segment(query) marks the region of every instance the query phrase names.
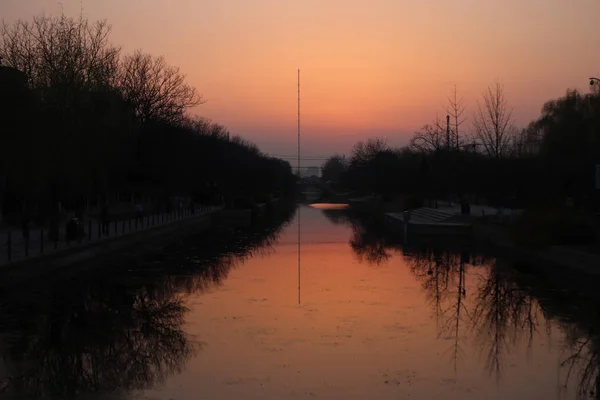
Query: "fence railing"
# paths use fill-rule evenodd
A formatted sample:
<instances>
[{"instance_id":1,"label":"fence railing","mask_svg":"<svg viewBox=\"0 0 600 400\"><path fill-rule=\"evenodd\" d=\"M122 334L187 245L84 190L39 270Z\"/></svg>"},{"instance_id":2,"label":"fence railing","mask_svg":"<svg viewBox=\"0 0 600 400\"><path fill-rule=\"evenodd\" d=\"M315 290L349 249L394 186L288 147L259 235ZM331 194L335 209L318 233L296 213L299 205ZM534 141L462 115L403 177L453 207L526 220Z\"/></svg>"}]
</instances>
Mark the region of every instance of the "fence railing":
<instances>
[{"instance_id":1,"label":"fence railing","mask_svg":"<svg viewBox=\"0 0 600 400\"><path fill-rule=\"evenodd\" d=\"M170 224L174 222L206 215L221 208L216 206L200 206L190 209L177 210L167 213L150 213L126 219L110 219L103 221L97 218L86 218L78 224L69 226L69 222L63 223L59 230L58 238L49 239L49 229L35 228L26 232L17 229L9 230L0 234L0 266L29 258L37 257L63 250L78 247L132 233Z\"/></svg>"}]
</instances>

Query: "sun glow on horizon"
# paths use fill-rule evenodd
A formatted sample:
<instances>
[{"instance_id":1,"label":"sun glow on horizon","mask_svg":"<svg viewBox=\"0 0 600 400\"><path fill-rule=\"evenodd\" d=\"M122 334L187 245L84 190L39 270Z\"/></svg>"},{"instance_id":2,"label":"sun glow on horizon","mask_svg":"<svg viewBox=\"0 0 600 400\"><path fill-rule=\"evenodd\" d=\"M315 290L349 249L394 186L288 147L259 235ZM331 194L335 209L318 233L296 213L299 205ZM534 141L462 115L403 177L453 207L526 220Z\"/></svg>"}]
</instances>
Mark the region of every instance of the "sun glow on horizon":
<instances>
[{"instance_id":1,"label":"sun glow on horizon","mask_svg":"<svg viewBox=\"0 0 600 400\"><path fill-rule=\"evenodd\" d=\"M600 2L550 0L483 2L473 0L422 2L379 0L368 2L356 0L307 1L241 0L206 1L182 0L175 6L162 0L124 2L109 0L101 2L64 0L62 9L66 15L79 16L82 3L84 16L92 20L107 19L113 28L110 40L128 52L138 49L157 55L163 55L170 64L177 65L208 102L191 111L227 126L231 131L248 137L267 151L283 146L291 151L295 148L297 69L301 69L301 109L303 133L314 148L304 150L316 153L330 153L342 148L344 152L359 138L390 135L391 142L405 144L415 130L445 113L446 99L455 84L470 114L485 87L498 79L504 83L509 104L514 109L517 125L522 126L537 116L544 102L564 94L568 87L587 91L587 77L600 72L600 56L594 50L600 43L600 27L596 22ZM59 14L62 7L40 0L5 0L0 7L0 14L7 23L19 18L29 20L40 13Z\"/></svg>"}]
</instances>

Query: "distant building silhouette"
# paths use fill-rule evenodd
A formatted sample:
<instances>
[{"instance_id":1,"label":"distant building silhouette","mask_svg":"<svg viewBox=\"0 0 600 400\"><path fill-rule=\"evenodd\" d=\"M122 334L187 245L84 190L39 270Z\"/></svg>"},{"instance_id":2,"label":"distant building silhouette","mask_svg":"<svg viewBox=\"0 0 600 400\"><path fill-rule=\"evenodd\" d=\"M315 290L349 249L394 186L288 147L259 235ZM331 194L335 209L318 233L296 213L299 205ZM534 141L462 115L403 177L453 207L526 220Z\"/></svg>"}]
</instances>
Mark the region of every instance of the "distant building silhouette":
<instances>
[{"instance_id":1,"label":"distant building silhouette","mask_svg":"<svg viewBox=\"0 0 600 400\"><path fill-rule=\"evenodd\" d=\"M300 167L300 169L296 168L294 168L294 173L300 177L301 178L305 178L314 176L317 177L321 177L321 167L315 166L311 166L307 167Z\"/></svg>"},{"instance_id":2,"label":"distant building silhouette","mask_svg":"<svg viewBox=\"0 0 600 400\"><path fill-rule=\"evenodd\" d=\"M321 175L321 168L317 166L310 166L307 168L306 175L307 176L315 176L320 177Z\"/></svg>"}]
</instances>

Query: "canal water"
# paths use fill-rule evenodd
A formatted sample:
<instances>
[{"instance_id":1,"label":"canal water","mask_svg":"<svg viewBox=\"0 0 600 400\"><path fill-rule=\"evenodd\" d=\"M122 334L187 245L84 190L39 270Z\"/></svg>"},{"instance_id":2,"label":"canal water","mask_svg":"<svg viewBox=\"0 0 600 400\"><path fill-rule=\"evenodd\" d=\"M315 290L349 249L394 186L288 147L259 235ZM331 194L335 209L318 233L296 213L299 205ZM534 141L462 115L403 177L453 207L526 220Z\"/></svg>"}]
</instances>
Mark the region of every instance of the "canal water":
<instances>
[{"instance_id":1,"label":"canal water","mask_svg":"<svg viewBox=\"0 0 600 400\"><path fill-rule=\"evenodd\" d=\"M517 268L501 258L496 258L468 245L444 240L427 243L409 238L405 244L382 232L376 220L357 216L338 205L303 206L286 209L254 228L238 234L227 230L191 238L170 248L164 254L143 260L125 257L100 268L25 285L2 287L0 327L0 398L193 400L200 399L550 399L594 398L600 362L598 350L598 302L529 274L525 265Z\"/></svg>"}]
</instances>

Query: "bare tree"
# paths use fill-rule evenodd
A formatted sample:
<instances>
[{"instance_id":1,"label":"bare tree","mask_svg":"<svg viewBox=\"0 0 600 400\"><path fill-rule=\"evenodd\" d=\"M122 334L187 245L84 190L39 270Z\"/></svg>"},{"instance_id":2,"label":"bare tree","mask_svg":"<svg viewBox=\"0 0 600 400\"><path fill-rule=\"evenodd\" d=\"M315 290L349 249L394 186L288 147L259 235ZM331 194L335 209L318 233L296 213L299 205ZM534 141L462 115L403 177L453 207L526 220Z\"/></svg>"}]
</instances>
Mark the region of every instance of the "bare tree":
<instances>
[{"instance_id":1,"label":"bare tree","mask_svg":"<svg viewBox=\"0 0 600 400\"><path fill-rule=\"evenodd\" d=\"M456 84L451 94L448 98L448 107L446 107L446 112L453 120L454 125L453 130L455 145L456 148L459 149L461 145L460 138L459 129L462 124L466 121L466 117L463 116L466 110L464 103L464 99L462 97L458 97Z\"/></svg>"},{"instance_id":2,"label":"bare tree","mask_svg":"<svg viewBox=\"0 0 600 400\"><path fill-rule=\"evenodd\" d=\"M137 50L134 54L127 56L122 60L118 85L127 101L134 107L136 114L142 125L150 120L155 120L169 122L180 122L186 109L204 103L193 87L185 83L185 77L177 67L169 66L163 57L154 57Z\"/></svg>"},{"instance_id":3,"label":"bare tree","mask_svg":"<svg viewBox=\"0 0 600 400\"><path fill-rule=\"evenodd\" d=\"M368 139L366 142L360 141L353 146L350 163L354 165L363 165L374 159L377 154L381 152L389 150L389 147L386 140L382 138L375 138L373 139Z\"/></svg>"},{"instance_id":4,"label":"bare tree","mask_svg":"<svg viewBox=\"0 0 600 400\"><path fill-rule=\"evenodd\" d=\"M231 138L231 142L245 148L251 153L258 155L262 155L263 154L260 150L257 145L249 140L242 137L238 135L236 135Z\"/></svg>"},{"instance_id":5,"label":"bare tree","mask_svg":"<svg viewBox=\"0 0 600 400\"><path fill-rule=\"evenodd\" d=\"M205 118L196 116L192 117L188 116L184 116L181 121L181 126L194 132L201 135L210 136L216 137L222 139L228 139L230 134L226 127L222 125L217 123L213 123L210 119Z\"/></svg>"},{"instance_id":6,"label":"bare tree","mask_svg":"<svg viewBox=\"0 0 600 400\"><path fill-rule=\"evenodd\" d=\"M512 110L508 108L507 102L504 93L504 89L501 83L497 82L489 87L483 94L483 105L478 101L478 108L474 116L473 123L475 136L483 146L486 153L490 156L495 158L499 158L506 154L510 148L511 141L511 137L514 136L515 128L513 124Z\"/></svg>"},{"instance_id":7,"label":"bare tree","mask_svg":"<svg viewBox=\"0 0 600 400\"><path fill-rule=\"evenodd\" d=\"M430 152L439 150L446 146L446 129L438 116L433 122L434 123L424 125L419 131L415 133L413 137L410 141L409 147L420 152Z\"/></svg>"},{"instance_id":8,"label":"bare tree","mask_svg":"<svg viewBox=\"0 0 600 400\"><path fill-rule=\"evenodd\" d=\"M120 49L107 42L111 27L104 21L90 23L84 19L75 19L63 16L56 18L41 16L34 18L32 23L20 19L11 25L4 23L0 26L0 57L5 65L18 69L27 75L30 86L40 94L46 103L50 102L65 108L76 104L81 100L78 96L90 89L105 90L111 86L116 75Z\"/></svg>"}]
</instances>

